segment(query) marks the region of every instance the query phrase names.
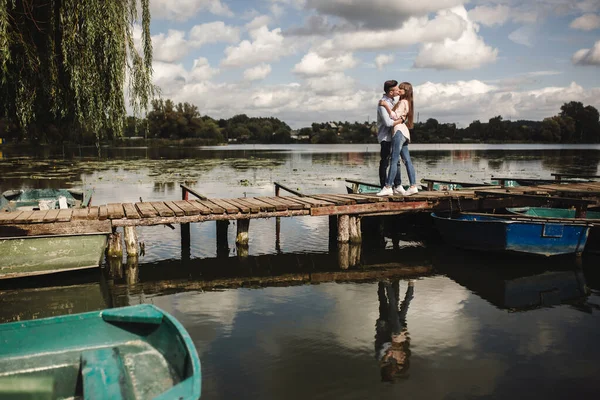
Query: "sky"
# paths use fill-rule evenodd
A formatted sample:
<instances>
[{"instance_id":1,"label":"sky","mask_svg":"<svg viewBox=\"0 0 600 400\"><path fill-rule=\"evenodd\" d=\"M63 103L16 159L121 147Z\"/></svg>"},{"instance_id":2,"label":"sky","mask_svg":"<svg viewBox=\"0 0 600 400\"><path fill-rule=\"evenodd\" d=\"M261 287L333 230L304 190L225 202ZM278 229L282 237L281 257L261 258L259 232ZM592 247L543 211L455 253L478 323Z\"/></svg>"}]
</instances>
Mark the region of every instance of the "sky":
<instances>
[{"instance_id":1,"label":"sky","mask_svg":"<svg viewBox=\"0 0 600 400\"><path fill-rule=\"evenodd\" d=\"M160 87L162 98L196 105L201 114L216 118L229 118L237 114L280 118L296 130L316 122L337 121L362 122L375 120L377 100L383 95L383 84L388 78L413 84L415 114L421 123L430 118L464 127L476 120L484 122L499 115L506 120L539 120L556 115L564 102L577 101L600 109L600 0L288 0L150 0L154 83ZM136 26L138 42L142 30Z\"/></svg>"}]
</instances>

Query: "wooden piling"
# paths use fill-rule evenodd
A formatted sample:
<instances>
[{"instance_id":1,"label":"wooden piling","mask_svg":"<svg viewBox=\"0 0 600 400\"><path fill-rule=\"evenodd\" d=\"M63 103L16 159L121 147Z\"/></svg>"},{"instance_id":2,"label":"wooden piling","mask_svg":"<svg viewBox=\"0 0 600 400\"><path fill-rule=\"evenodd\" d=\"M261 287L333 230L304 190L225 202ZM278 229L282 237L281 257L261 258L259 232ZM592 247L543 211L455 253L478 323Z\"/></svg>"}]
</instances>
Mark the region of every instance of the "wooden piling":
<instances>
[{"instance_id":1,"label":"wooden piling","mask_svg":"<svg viewBox=\"0 0 600 400\"><path fill-rule=\"evenodd\" d=\"M216 229L217 251L217 257L229 257L228 235L228 231L229 221L225 220L217 220L216 223Z\"/></svg>"},{"instance_id":2,"label":"wooden piling","mask_svg":"<svg viewBox=\"0 0 600 400\"><path fill-rule=\"evenodd\" d=\"M338 243L338 262L339 268L343 270L347 270L350 266L350 244L346 242L345 243L339 242Z\"/></svg>"},{"instance_id":3,"label":"wooden piling","mask_svg":"<svg viewBox=\"0 0 600 400\"><path fill-rule=\"evenodd\" d=\"M133 285L137 283L139 274L139 261L138 257L132 256L127 258L127 260L125 269L125 273L126 281L128 285Z\"/></svg>"},{"instance_id":4,"label":"wooden piling","mask_svg":"<svg viewBox=\"0 0 600 400\"><path fill-rule=\"evenodd\" d=\"M349 241L352 243L361 243L362 239L361 224L361 220L359 216L350 216L349 219Z\"/></svg>"},{"instance_id":5,"label":"wooden piling","mask_svg":"<svg viewBox=\"0 0 600 400\"><path fill-rule=\"evenodd\" d=\"M122 242L121 233L114 229L111 234L109 234L106 254L108 258L118 258L118 257L122 258L123 254Z\"/></svg>"},{"instance_id":6,"label":"wooden piling","mask_svg":"<svg viewBox=\"0 0 600 400\"><path fill-rule=\"evenodd\" d=\"M350 229L349 227L350 223L350 219L349 215L339 215L337 223L338 228L337 233L337 239L338 243L348 243L350 235Z\"/></svg>"},{"instance_id":7,"label":"wooden piling","mask_svg":"<svg viewBox=\"0 0 600 400\"><path fill-rule=\"evenodd\" d=\"M126 249L127 257L133 257L131 256L138 257L139 253L138 241L136 229L134 226L125 226L124 229L124 237Z\"/></svg>"},{"instance_id":8,"label":"wooden piling","mask_svg":"<svg viewBox=\"0 0 600 400\"><path fill-rule=\"evenodd\" d=\"M250 220L248 219L240 219L236 221L237 228L236 243L239 244L248 244L249 240L248 233Z\"/></svg>"}]
</instances>

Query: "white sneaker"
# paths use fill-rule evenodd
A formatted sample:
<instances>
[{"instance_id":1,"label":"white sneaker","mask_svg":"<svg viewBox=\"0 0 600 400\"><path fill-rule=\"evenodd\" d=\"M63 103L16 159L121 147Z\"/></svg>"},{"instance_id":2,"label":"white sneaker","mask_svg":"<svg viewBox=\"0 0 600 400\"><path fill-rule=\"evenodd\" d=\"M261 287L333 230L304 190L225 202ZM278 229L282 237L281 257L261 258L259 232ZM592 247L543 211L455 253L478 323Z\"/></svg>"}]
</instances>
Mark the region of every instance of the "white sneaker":
<instances>
[{"instance_id":1,"label":"white sneaker","mask_svg":"<svg viewBox=\"0 0 600 400\"><path fill-rule=\"evenodd\" d=\"M418 193L418 190L416 186L412 186L407 190L405 191L405 195L408 196Z\"/></svg>"},{"instance_id":2,"label":"white sneaker","mask_svg":"<svg viewBox=\"0 0 600 400\"><path fill-rule=\"evenodd\" d=\"M406 192L402 185L399 185L393 188L393 193L395 194L406 195Z\"/></svg>"},{"instance_id":3,"label":"white sneaker","mask_svg":"<svg viewBox=\"0 0 600 400\"><path fill-rule=\"evenodd\" d=\"M382 190L375 195L379 196L390 196L394 194L393 191L392 187L384 186L384 188L380 189Z\"/></svg>"}]
</instances>

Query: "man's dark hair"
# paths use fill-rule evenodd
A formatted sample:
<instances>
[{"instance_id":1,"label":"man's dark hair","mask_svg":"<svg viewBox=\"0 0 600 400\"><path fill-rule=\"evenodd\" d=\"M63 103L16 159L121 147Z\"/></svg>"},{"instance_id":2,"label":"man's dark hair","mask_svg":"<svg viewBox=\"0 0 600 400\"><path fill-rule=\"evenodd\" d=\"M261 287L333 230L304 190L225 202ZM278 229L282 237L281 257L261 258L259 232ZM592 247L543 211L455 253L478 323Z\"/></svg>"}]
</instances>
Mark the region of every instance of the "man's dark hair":
<instances>
[{"instance_id":1,"label":"man's dark hair","mask_svg":"<svg viewBox=\"0 0 600 400\"><path fill-rule=\"evenodd\" d=\"M392 88L398 85L398 81L394 80L389 80L384 83L384 92L387 94L391 88Z\"/></svg>"}]
</instances>

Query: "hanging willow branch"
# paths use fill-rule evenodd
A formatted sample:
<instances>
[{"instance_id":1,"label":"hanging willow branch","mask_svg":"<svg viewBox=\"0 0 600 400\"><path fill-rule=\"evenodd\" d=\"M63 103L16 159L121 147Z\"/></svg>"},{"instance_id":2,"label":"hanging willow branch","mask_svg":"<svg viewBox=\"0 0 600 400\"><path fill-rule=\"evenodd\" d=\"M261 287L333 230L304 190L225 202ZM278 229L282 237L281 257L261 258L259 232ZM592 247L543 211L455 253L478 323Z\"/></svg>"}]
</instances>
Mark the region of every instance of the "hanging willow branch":
<instances>
[{"instance_id":1,"label":"hanging willow branch","mask_svg":"<svg viewBox=\"0 0 600 400\"><path fill-rule=\"evenodd\" d=\"M146 109L154 92L151 77L152 50L149 26L150 22L149 0L0 0L0 115L4 118L14 120L27 132L33 126L40 128L51 124L66 129L83 126L100 137L104 134L121 135L126 114L125 95L129 97L131 109L137 114ZM137 49L134 40L134 27L141 23L141 49Z\"/></svg>"}]
</instances>

